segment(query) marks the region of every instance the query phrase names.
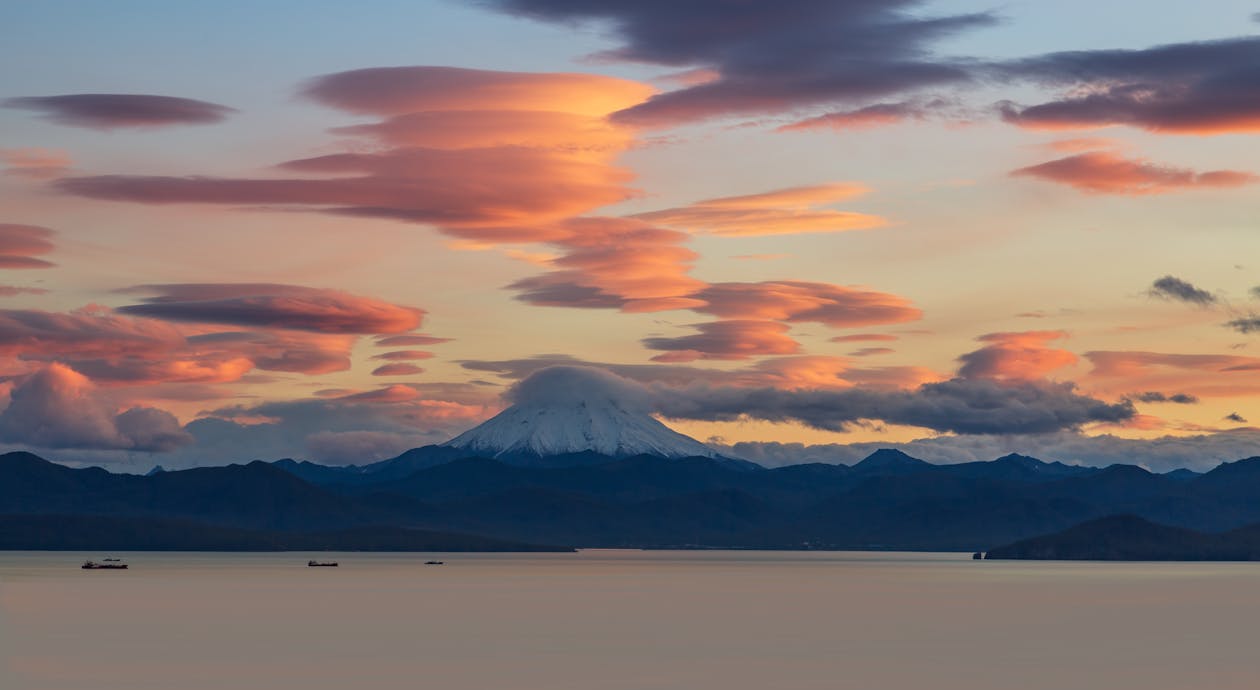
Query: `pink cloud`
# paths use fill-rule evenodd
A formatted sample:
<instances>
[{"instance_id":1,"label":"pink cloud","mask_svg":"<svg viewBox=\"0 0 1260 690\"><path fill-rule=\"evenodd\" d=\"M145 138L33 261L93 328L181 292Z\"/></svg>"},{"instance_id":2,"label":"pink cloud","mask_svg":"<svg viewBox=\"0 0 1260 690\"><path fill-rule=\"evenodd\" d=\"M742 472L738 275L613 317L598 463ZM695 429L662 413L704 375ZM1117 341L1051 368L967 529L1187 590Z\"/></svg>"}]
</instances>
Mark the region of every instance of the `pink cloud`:
<instances>
[{"instance_id":1,"label":"pink cloud","mask_svg":"<svg viewBox=\"0 0 1260 690\"><path fill-rule=\"evenodd\" d=\"M1084 193L1134 195L1160 194L1198 188L1232 188L1256 183L1260 177L1248 172L1225 170L1202 172L1153 164L1140 159L1126 159L1112 153L1095 151L1080 154L1016 170L1009 174L1014 176L1031 177L1072 187Z\"/></svg>"},{"instance_id":2,"label":"pink cloud","mask_svg":"<svg viewBox=\"0 0 1260 690\"><path fill-rule=\"evenodd\" d=\"M14 176L40 180L50 179L64 175L72 164L71 158L63 151L33 147L0 149L0 164L5 167L4 174Z\"/></svg>"},{"instance_id":3,"label":"pink cloud","mask_svg":"<svg viewBox=\"0 0 1260 690\"><path fill-rule=\"evenodd\" d=\"M14 269L47 268L55 264L35 257L51 252L55 247L50 239L54 233L50 229L38 226L0 223L0 269Z\"/></svg>"},{"instance_id":4,"label":"pink cloud","mask_svg":"<svg viewBox=\"0 0 1260 690\"><path fill-rule=\"evenodd\" d=\"M403 335L393 335L376 338L375 342L376 346L387 347L410 346L419 345L434 345L449 342L453 339L448 338L444 338L421 334L407 334Z\"/></svg>"},{"instance_id":5,"label":"pink cloud","mask_svg":"<svg viewBox=\"0 0 1260 690\"><path fill-rule=\"evenodd\" d=\"M412 364L404 363L395 363L379 366L370 373L374 376L394 376L413 375L423 373L424 369Z\"/></svg>"}]
</instances>

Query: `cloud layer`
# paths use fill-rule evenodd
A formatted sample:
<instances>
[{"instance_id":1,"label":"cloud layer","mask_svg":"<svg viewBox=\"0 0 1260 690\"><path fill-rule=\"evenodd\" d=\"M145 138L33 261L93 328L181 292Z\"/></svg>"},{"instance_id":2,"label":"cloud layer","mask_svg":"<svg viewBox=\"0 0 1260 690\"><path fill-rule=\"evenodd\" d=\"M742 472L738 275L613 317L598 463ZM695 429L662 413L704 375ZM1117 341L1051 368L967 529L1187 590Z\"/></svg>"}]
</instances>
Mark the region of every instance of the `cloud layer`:
<instances>
[{"instance_id":1,"label":"cloud layer","mask_svg":"<svg viewBox=\"0 0 1260 690\"><path fill-rule=\"evenodd\" d=\"M36 111L46 120L63 125L105 130L119 128L146 128L196 124L210 124L222 121L236 110L225 106L198 100L159 95L139 94L115 94L93 93L49 96L8 98L0 103L4 107Z\"/></svg>"}]
</instances>

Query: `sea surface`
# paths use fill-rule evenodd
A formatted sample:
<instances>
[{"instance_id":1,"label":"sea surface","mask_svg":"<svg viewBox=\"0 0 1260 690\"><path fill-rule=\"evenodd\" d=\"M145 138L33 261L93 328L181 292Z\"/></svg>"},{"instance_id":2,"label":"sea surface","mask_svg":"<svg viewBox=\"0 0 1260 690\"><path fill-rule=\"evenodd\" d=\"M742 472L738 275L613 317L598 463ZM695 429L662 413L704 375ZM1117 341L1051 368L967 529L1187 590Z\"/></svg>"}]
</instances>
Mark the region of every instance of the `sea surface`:
<instances>
[{"instance_id":1,"label":"sea surface","mask_svg":"<svg viewBox=\"0 0 1260 690\"><path fill-rule=\"evenodd\" d=\"M706 551L587 551L571 554L152 554L0 553L0 688L6 690L397 689L488 690L750 689L973 690L1260 689L1260 564L977 562L962 554ZM82 559L122 556L132 565L128 571L82 571ZM307 558L339 560L339 568L307 568ZM425 566L435 556L446 565Z\"/></svg>"}]
</instances>

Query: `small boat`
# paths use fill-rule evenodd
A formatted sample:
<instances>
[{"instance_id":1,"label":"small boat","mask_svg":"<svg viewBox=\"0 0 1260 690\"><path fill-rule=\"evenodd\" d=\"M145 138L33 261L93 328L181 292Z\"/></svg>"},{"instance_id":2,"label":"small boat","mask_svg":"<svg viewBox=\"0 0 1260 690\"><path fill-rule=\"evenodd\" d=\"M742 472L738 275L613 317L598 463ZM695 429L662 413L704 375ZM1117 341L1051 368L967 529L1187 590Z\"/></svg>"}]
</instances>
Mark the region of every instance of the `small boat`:
<instances>
[{"instance_id":1,"label":"small boat","mask_svg":"<svg viewBox=\"0 0 1260 690\"><path fill-rule=\"evenodd\" d=\"M120 562L121 560L122 559L114 558L106 558L102 560L104 561L102 562Z\"/></svg>"},{"instance_id":2,"label":"small boat","mask_svg":"<svg viewBox=\"0 0 1260 690\"><path fill-rule=\"evenodd\" d=\"M128 569L128 565L124 563L119 562L119 559L105 559L110 562L102 562L98 563L90 560L84 562L81 568L86 570L105 569Z\"/></svg>"},{"instance_id":3,"label":"small boat","mask_svg":"<svg viewBox=\"0 0 1260 690\"><path fill-rule=\"evenodd\" d=\"M426 565L444 565L444 561L433 560L429 560L424 563Z\"/></svg>"},{"instance_id":4,"label":"small boat","mask_svg":"<svg viewBox=\"0 0 1260 690\"><path fill-rule=\"evenodd\" d=\"M339 563L335 561L320 561L310 560L307 565L310 567L338 567Z\"/></svg>"}]
</instances>

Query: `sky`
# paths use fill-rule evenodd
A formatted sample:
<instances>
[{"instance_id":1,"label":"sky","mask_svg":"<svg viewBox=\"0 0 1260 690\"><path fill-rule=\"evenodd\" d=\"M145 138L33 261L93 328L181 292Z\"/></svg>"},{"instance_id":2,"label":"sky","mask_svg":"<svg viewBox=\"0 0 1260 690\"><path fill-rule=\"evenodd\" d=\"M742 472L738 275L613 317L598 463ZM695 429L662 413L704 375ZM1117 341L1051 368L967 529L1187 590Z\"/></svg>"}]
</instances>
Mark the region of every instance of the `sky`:
<instances>
[{"instance_id":1,"label":"sky","mask_svg":"<svg viewBox=\"0 0 1260 690\"><path fill-rule=\"evenodd\" d=\"M294 457L335 464L370 462L452 437L500 411L512 386L551 365L597 366L642 388L670 427L767 466L806 461L852 462L874 448L894 445L931 461L954 462L1020 452L1065 462L1204 469L1260 450L1260 4L1249 2L806 0L533 0L217 3L51 1L0 6L0 449L28 449L55 460L128 471Z\"/></svg>"}]
</instances>

